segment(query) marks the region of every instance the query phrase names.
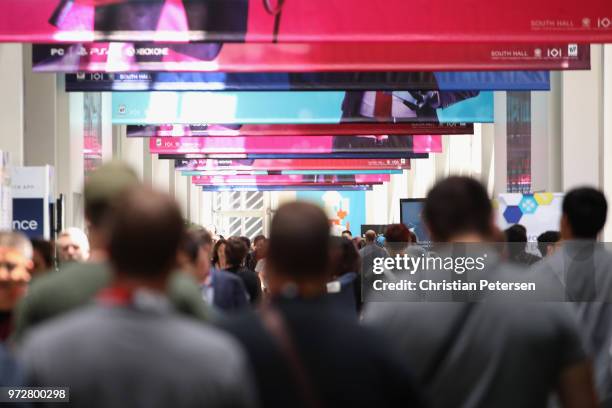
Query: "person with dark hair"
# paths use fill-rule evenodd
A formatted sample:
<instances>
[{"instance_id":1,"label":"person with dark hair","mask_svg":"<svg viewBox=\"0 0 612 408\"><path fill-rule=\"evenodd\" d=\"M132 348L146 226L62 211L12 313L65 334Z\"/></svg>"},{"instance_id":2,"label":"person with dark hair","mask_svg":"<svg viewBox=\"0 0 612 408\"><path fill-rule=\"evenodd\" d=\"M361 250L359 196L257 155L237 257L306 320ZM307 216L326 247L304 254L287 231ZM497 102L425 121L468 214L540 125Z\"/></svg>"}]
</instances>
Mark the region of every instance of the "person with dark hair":
<instances>
[{"instance_id":1,"label":"person with dark hair","mask_svg":"<svg viewBox=\"0 0 612 408\"><path fill-rule=\"evenodd\" d=\"M359 312L362 306L360 268L361 270L361 258L352 241L347 238L339 237L332 237L331 244L331 280L327 285L327 289L330 294L331 298L337 301L339 307L355 316L355 312Z\"/></svg>"},{"instance_id":2,"label":"person with dark hair","mask_svg":"<svg viewBox=\"0 0 612 408\"><path fill-rule=\"evenodd\" d=\"M526 251L526 247L528 240L526 228L522 225L516 224L504 230L505 239L508 245L506 246L508 254L508 261L523 265L531 265L541 260L541 258Z\"/></svg>"},{"instance_id":3,"label":"person with dark hair","mask_svg":"<svg viewBox=\"0 0 612 408\"><path fill-rule=\"evenodd\" d=\"M18 305L15 315L15 340L19 341L30 327L89 303L98 292L110 284L112 276L108 263L108 242L107 219L113 215L115 200L140 185L137 175L129 166L120 162L111 162L103 165L88 176L83 189L85 205L85 213L91 245L90 257L87 263L70 263L61 266L58 272L44 275L32 282L28 293ZM172 274L167 294L176 308L183 313L206 321L210 319L207 306L202 299L201 294L194 280L185 274L179 272Z\"/></svg>"},{"instance_id":4,"label":"person with dark hair","mask_svg":"<svg viewBox=\"0 0 612 408\"><path fill-rule=\"evenodd\" d=\"M125 194L116 202L116 209L108 220L108 236L107 245L112 274L112 284L100 293L95 304L40 326L29 335L20 351L25 370L26 382L34 386L61 386L70 388L70 402L72 407L90 407L94 400L96 406L153 407L201 407L252 406L254 395L246 358L237 343L220 331L179 315L172 307L166 295L169 279L176 266L178 249L184 236L183 218L177 204L167 195L141 186ZM142 339L135 348L134 339Z\"/></svg>"},{"instance_id":5,"label":"person with dark hair","mask_svg":"<svg viewBox=\"0 0 612 408\"><path fill-rule=\"evenodd\" d=\"M386 243L407 243L407 244L411 242L411 236L410 231L406 225L402 224L391 224L386 227L385 233L385 239Z\"/></svg>"},{"instance_id":6,"label":"person with dark hair","mask_svg":"<svg viewBox=\"0 0 612 408\"><path fill-rule=\"evenodd\" d=\"M226 240L222 237L217 240L213 248L212 261L213 266L218 269L225 269L227 265L226 261L225 250Z\"/></svg>"},{"instance_id":7,"label":"person with dark hair","mask_svg":"<svg viewBox=\"0 0 612 408\"><path fill-rule=\"evenodd\" d=\"M253 248L250 252L247 261L247 267L252 270L258 273L262 272L263 268L265 264L265 259L267 248L267 238L263 235L257 235L253 240Z\"/></svg>"},{"instance_id":8,"label":"person with dark hair","mask_svg":"<svg viewBox=\"0 0 612 408\"><path fill-rule=\"evenodd\" d=\"M612 253L605 244L596 242L598 236L604 227L607 219L608 205L605 195L599 190L589 187L580 187L570 191L565 195L562 206L560 236L561 240L553 254L534 266L534 273L552 277L561 283L564 291L565 300L570 301L578 320L587 350L592 360L600 406L605 407L612 406L612 358L610 352L612 345L612 309L610 305L612 298Z\"/></svg>"},{"instance_id":9,"label":"person with dark hair","mask_svg":"<svg viewBox=\"0 0 612 408\"><path fill-rule=\"evenodd\" d=\"M538 242L538 248L541 254L542 258L545 258L552 255L556 249L556 245L560 240L560 233L557 231L546 231L538 236L537 240Z\"/></svg>"},{"instance_id":10,"label":"person with dark hair","mask_svg":"<svg viewBox=\"0 0 612 408\"><path fill-rule=\"evenodd\" d=\"M402 224L391 224L387 226L385 233L385 246L388 253L392 256L399 254L405 254L412 242L412 236L410 231L406 225Z\"/></svg>"},{"instance_id":11,"label":"person with dark hair","mask_svg":"<svg viewBox=\"0 0 612 408\"><path fill-rule=\"evenodd\" d=\"M563 239L569 240L574 239L595 240L605 225L608 211L608 205L604 194L600 191L596 189L588 187L573 189L565 195L562 206L561 235Z\"/></svg>"},{"instance_id":12,"label":"person with dark hair","mask_svg":"<svg viewBox=\"0 0 612 408\"><path fill-rule=\"evenodd\" d=\"M255 304L259 302L262 293L261 282L257 274L245 266L246 258L249 250L244 240L238 237L230 237L225 243L224 249L226 265L224 269L229 272L239 277L242 281L246 289L249 300L251 304Z\"/></svg>"},{"instance_id":13,"label":"person with dark hair","mask_svg":"<svg viewBox=\"0 0 612 408\"><path fill-rule=\"evenodd\" d=\"M231 311L243 308L248 304L246 290L241 279L233 274L213 267L211 267L211 260L210 256L212 245L212 237L210 233L202 228L188 230L182 242L180 256L182 269L192 275L201 288L204 300L210 305L225 311Z\"/></svg>"},{"instance_id":14,"label":"person with dark hair","mask_svg":"<svg viewBox=\"0 0 612 408\"><path fill-rule=\"evenodd\" d=\"M54 250L53 245L50 241L36 238L31 240L33 251L32 262L33 260L33 267L31 273L33 279L52 270L54 266L53 259Z\"/></svg>"},{"instance_id":15,"label":"person with dark hair","mask_svg":"<svg viewBox=\"0 0 612 408\"><path fill-rule=\"evenodd\" d=\"M436 292L434 302L372 302L366 311L364 321L380 330L401 347L399 358L412 363L415 374L430 398L431 407L507 407L546 406L551 392L556 392L562 407L596 407L593 394L592 377L588 360L585 356L576 322L567 305L560 303L497 300L494 294L482 298L483 302L475 302L470 297L463 302L453 293L444 298ZM464 256L473 248L479 253L495 236L494 214L491 201L484 186L474 179L463 177L450 177L437 183L428 193L423 210L424 219L431 233L432 239L441 250L450 245ZM484 264L484 276L511 281L525 275L524 271L499 263L492 252ZM423 278L438 282L451 276L436 269Z\"/></svg>"},{"instance_id":16,"label":"person with dark hair","mask_svg":"<svg viewBox=\"0 0 612 408\"><path fill-rule=\"evenodd\" d=\"M259 405L263 407L370 407L403 406L410 407L421 406L417 392L406 367L393 356L384 342L370 330L359 326L358 322L336 308L327 295L326 287L330 274L330 227L328 218L322 209L310 203L293 202L279 207L271 223L267 263L268 283L271 298L258 315L250 314L222 322L223 326L245 346L255 373L259 394Z\"/></svg>"},{"instance_id":17,"label":"person with dark hair","mask_svg":"<svg viewBox=\"0 0 612 408\"><path fill-rule=\"evenodd\" d=\"M341 236L348 239L352 239L353 237L352 232L349 230L344 230L343 232L342 230Z\"/></svg>"}]
</instances>

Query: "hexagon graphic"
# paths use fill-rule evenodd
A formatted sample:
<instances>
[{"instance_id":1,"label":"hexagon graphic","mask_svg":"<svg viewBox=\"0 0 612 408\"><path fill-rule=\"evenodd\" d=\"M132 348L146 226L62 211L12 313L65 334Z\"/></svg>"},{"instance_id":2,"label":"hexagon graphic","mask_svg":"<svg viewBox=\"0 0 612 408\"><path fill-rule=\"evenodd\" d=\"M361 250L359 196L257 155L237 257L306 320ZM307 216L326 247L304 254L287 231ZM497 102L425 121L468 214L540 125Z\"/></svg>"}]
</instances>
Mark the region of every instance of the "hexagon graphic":
<instances>
[{"instance_id":1,"label":"hexagon graphic","mask_svg":"<svg viewBox=\"0 0 612 408\"><path fill-rule=\"evenodd\" d=\"M508 206L504 212L503 215L505 220L510 224L515 224L519 222L523 214L521 210L518 206Z\"/></svg>"},{"instance_id":2,"label":"hexagon graphic","mask_svg":"<svg viewBox=\"0 0 612 408\"><path fill-rule=\"evenodd\" d=\"M551 204L554 198L553 193L535 193L534 196L535 199L538 204L543 206Z\"/></svg>"},{"instance_id":3,"label":"hexagon graphic","mask_svg":"<svg viewBox=\"0 0 612 408\"><path fill-rule=\"evenodd\" d=\"M525 195L519 204L519 206L521 210L524 214L531 214L535 213L538 207L538 204L533 195Z\"/></svg>"}]
</instances>

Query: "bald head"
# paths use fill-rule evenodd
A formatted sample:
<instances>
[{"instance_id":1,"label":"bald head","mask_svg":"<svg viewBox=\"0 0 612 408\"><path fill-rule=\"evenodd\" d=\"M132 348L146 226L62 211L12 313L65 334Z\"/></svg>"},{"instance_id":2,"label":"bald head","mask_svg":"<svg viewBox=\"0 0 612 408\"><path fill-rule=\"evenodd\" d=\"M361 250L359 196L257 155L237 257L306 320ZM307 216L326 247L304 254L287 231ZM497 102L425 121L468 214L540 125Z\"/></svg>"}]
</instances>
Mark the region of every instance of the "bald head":
<instances>
[{"instance_id":1,"label":"bald head","mask_svg":"<svg viewBox=\"0 0 612 408\"><path fill-rule=\"evenodd\" d=\"M112 216L109 225L109 241L108 248L111 263L120 274L133 277L154 279L166 276L176 264L178 248L184 233L184 222L177 204L168 195L160 193L146 187L137 187L129 191L115 203L116 207L112 212Z\"/></svg>"},{"instance_id":2,"label":"bald head","mask_svg":"<svg viewBox=\"0 0 612 408\"><path fill-rule=\"evenodd\" d=\"M329 259L330 233L329 221L323 210L313 204L302 202L294 202L281 206L278 210L271 223L268 252L267 265L273 273L297 280L308 280L309 277L320 278L328 273Z\"/></svg>"},{"instance_id":3,"label":"bald head","mask_svg":"<svg viewBox=\"0 0 612 408\"><path fill-rule=\"evenodd\" d=\"M373 230L367 230L365 234L365 239L367 243L374 243L376 239L377 235L375 231Z\"/></svg>"}]
</instances>

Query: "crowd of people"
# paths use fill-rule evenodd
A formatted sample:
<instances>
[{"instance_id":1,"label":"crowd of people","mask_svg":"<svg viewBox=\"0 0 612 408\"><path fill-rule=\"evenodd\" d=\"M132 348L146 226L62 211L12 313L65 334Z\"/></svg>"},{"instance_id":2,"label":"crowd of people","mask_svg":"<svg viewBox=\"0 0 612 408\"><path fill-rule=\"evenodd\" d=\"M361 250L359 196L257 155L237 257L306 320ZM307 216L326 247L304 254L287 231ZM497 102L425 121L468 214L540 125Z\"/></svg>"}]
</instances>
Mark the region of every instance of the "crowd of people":
<instances>
[{"instance_id":1,"label":"crowd of people","mask_svg":"<svg viewBox=\"0 0 612 408\"><path fill-rule=\"evenodd\" d=\"M536 274L554 276L566 287L565 300L554 302L369 302L366 283L374 259L404 254L421 256L429 251L404 224L389 225L382 241L374 230L356 238L349 230L333 238L325 212L310 203L291 202L276 209L267 237L220 237L201 227L187 226L174 199L141 184L132 169L116 161L102 166L86 180L84 191L87 232L72 228L61 233L53 244L8 231L0 233L0 385L69 388L72 407L341 407L403 406L460 407L539 407L552 403L566 408L612 406L612 311L600 296L612 295L612 253L595 243L605 224L608 210L604 194L590 187L571 190L564 198L560 231L542 233L534 250L528 246L526 229L519 224L500 232L494 224L494 211L486 190L478 181L464 177L450 177L437 183L427 195L422 215L433 243L511 243L492 264L490 274ZM586 265L568 267L566 259L591 248Z\"/></svg>"}]
</instances>

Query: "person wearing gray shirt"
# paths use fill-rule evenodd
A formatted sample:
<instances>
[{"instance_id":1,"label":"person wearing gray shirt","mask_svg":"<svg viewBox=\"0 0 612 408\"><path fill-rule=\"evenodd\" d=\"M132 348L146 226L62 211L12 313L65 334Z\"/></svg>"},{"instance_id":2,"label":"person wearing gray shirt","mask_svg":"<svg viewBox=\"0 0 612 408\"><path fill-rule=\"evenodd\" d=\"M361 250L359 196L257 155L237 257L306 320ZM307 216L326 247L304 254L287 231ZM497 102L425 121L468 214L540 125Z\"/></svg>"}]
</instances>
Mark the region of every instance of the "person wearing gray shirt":
<instances>
[{"instance_id":1,"label":"person wearing gray shirt","mask_svg":"<svg viewBox=\"0 0 612 408\"><path fill-rule=\"evenodd\" d=\"M444 301L373 302L366 307L364 322L382 332L401 349L400 358L410 363L416 377L429 399L432 408L514 407L546 407L552 394L556 394L562 407L583 408L596 406L591 368L582 346L577 323L568 306L562 303L488 298L467 298L463 301L452 302L447 296ZM464 177L451 177L436 184L429 193L424 206L423 215L434 242L467 246L487 243L495 234L492 206L486 190L478 181ZM515 270L492 261L485 271L489 277L526 279Z\"/></svg>"},{"instance_id":2,"label":"person wearing gray shirt","mask_svg":"<svg viewBox=\"0 0 612 408\"><path fill-rule=\"evenodd\" d=\"M37 326L28 333L19 351L27 384L40 387L68 387L71 407L103 408L112 407L142 408L251 407L257 400L246 357L238 343L229 336L196 320L180 316L173 308L165 295L168 278L176 263L179 245L186 232L179 208L171 198L146 187L137 187L118 198L113 216L108 220L108 253L113 272L113 282L98 295L96 304L75 310Z\"/></svg>"},{"instance_id":3,"label":"person wearing gray shirt","mask_svg":"<svg viewBox=\"0 0 612 408\"><path fill-rule=\"evenodd\" d=\"M533 266L533 273L539 276L557 279L562 289L561 295L555 294L560 300L569 302L577 318L587 353L592 358L599 402L602 407L612 407L612 308L610 304L612 300L612 254L609 244L597 243L597 237L605 225L608 211L607 201L603 193L591 187L583 187L569 191L563 199L560 235L562 240L554 254Z\"/></svg>"}]
</instances>

